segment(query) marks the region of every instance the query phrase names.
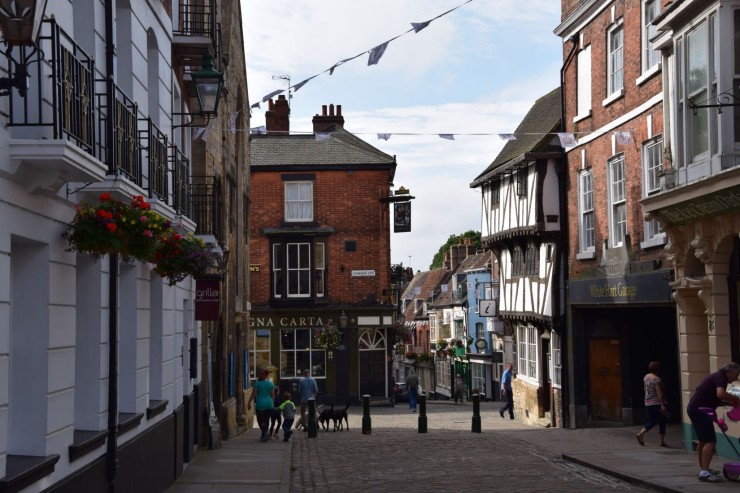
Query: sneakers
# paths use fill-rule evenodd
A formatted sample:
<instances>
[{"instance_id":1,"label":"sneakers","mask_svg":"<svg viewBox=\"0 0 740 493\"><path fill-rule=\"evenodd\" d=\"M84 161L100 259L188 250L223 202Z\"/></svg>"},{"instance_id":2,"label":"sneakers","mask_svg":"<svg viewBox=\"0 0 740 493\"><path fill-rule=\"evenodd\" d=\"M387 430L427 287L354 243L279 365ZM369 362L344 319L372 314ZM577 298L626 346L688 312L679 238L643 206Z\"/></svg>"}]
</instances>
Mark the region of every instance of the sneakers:
<instances>
[{"instance_id":1,"label":"sneakers","mask_svg":"<svg viewBox=\"0 0 740 493\"><path fill-rule=\"evenodd\" d=\"M704 482L721 482L721 480L716 476L710 473L711 474L703 475L699 475L698 477L699 481Z\"/></svg>"},{"instance_id":2,"label":"sneakers","mask_svg":"<svg viewBox=\"0 0 740 493\"><path fill-rule=\"evenodd\" d=\"M708 471L711 475L718 476L718 477L722 475L722 472L717 470L711 469L712 468L708 469Z\"/></svg>"},{"instance_id":3,"label":"sneakers","mask_svg":"<svg viewBox=\"0 0 740 493\"><path fill-rule=\"evenodd\" d=\"M501 418L503 419L505 417L503 412L499 412Z\"/></svg>"}]
</instances>

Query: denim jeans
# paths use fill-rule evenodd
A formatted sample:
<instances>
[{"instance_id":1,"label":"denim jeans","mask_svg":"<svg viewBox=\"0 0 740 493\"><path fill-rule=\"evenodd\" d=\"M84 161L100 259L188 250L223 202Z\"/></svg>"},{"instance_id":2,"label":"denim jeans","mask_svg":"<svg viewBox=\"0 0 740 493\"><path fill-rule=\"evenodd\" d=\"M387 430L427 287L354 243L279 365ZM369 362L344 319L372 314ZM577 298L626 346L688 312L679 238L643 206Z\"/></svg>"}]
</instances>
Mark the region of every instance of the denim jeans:
<instances>
[{"instance_id":1,"label":"denim jeans","mask_svg":"<svg viewBox=\"0 0 740 493\"><path fill-rule=\"evenodd\" d=\"M414 410L416 409L417 405L417 390L415 389L409 389L408 394L409 409Z\"/></svg>"}]
</instances>

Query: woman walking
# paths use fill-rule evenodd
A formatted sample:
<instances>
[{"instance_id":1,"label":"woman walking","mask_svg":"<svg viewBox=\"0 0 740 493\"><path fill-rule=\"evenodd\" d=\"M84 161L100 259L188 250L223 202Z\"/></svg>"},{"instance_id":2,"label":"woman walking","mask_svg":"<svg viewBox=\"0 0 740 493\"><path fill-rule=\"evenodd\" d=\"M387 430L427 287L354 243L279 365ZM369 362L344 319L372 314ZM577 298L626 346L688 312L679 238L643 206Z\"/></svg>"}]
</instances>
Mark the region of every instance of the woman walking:
<instances>
[{"instance_id":1,"label":"woman walking","mask_svg":"<svg viewBox=\"0 0 740 493\"><path fill-rule=\"evenodd\" d=\"M649 363L648 372L643 378L645 396L644 401L647 413L647 422L636 436L636 438L640 445L644 446L644 435L653 428L657 422L659 427L660 441L658 446L667 447L665 442L666 420L666 412L667 414L664 385L660 375L661 371L660 362L654 361Z\"/></svg>"},{"instance_id":2,"label":"woman walking","mask_svg":"<svg viewBox=\"0 0 740 493\"><path fill-rule=\"evenodd\" d=\"M269 372L268 370L262 370L259 374L258 380L254 382L253 390L250 396L247 409L251 410L251 403L255 401L257 421L261 432L260 442L265 442L269 440L269 429L270 417L274 407L274 386L271 380L267 379Z\"/></svg>"}]
</instances>

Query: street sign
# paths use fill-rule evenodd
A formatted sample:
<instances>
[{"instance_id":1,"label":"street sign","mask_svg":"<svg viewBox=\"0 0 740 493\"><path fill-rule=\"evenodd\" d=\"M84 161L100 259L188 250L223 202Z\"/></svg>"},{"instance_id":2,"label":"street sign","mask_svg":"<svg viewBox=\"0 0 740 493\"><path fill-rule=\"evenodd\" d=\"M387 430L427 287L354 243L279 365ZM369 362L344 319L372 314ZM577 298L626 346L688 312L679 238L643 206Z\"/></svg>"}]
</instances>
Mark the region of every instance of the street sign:
<instances>
[{"instance_id":1,"label":"street sign","mask_svg":"<svg viewBox=\"0 0 740 493\"><path fill-rule=\"evenodd\" d=\"M478 312L479 316L486 317L493 317L498 315L498 309L497 300L493 299L489 300L484 300L482 298L479 302L479 308Z\"/></svg>"}]
</instances>

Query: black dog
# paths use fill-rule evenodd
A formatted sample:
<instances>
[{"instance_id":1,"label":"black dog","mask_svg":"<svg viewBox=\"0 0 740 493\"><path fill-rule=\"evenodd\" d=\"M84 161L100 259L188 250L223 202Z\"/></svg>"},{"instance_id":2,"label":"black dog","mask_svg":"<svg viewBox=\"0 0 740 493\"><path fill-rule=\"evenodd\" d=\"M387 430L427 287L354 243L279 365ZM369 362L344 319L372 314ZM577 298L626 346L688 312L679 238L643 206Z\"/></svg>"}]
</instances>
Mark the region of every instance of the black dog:
<instances>
[{"instance_id":1,"label":"black dog","mask_svg":"<svg viewBox=\"0 0 740 493\"><path fill-rule=\"evenodd\" d=\"M325 431L328 431L328 425L333 416L334 412L333 405L333 401L330 408L323 408L318 417L318 422L319 426L324 428Z\"/></svg>"},{"instance_id":2,"label":"black dog","mask_svg":"<svg viewBox=\"0 0 740 493\"><path fill-rule=\"evenodd\" d=\"M351 403L350 399L344 409L339 409L333 412L332 419L334 422L334 431L340 430L340 431L344 430L343 419L347 427L347 431L349 431L348 419L348 415L347 411Z\"/></svg>"}]
</instances>

